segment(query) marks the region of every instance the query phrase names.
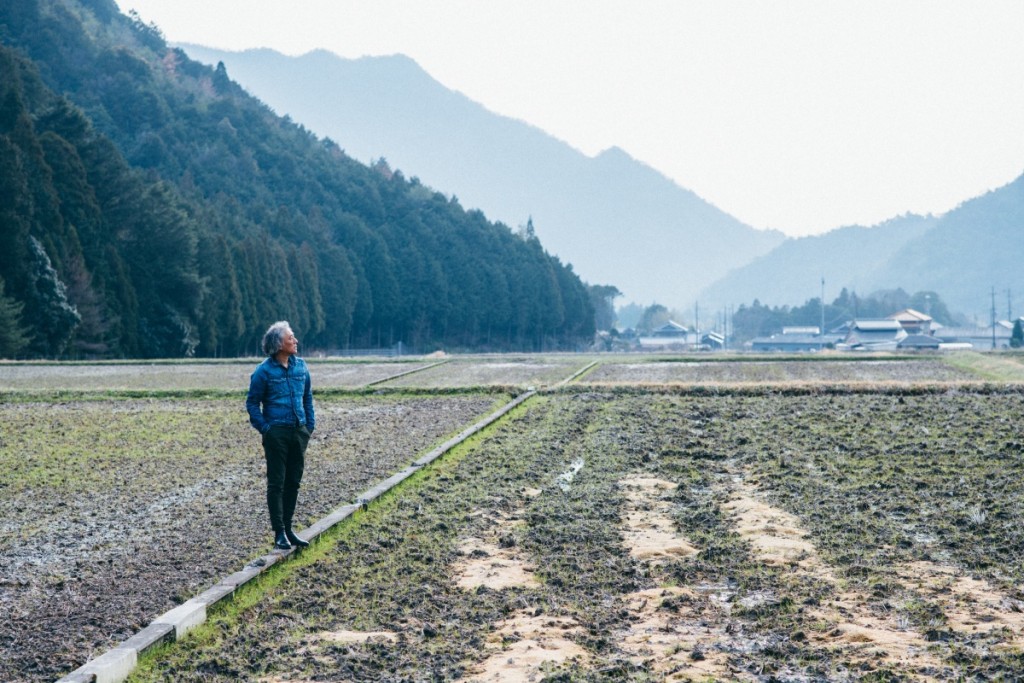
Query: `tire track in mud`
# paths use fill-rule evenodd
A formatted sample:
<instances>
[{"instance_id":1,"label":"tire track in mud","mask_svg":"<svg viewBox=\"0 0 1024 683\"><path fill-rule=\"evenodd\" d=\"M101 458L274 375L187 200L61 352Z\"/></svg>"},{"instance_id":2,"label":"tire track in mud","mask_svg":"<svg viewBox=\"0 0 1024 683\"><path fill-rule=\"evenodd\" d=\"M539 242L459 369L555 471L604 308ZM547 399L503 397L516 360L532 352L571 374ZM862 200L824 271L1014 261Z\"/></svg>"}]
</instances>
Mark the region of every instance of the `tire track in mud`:
<instances>
[{"instance_id":1,"label":"tire track in mud","mask_svg":"<svg viewBox=\"0 0 1024 683\"><path fill-rule=\"evenodd\" d=\"M896 565L891 569L899 584L897 592L902 597L892 604L879 605L879 601L865 592L852 588L839 576L839 572L819 555L809 533L795 516L767 502L766 493L736 474L728 486L729 501L722 507L732 516L737 533L749 543L755 556L766 564L784 568L796 579L805 578L826 583L832 590L832 599L807 611L806 621L821 623L820 628L806 630L809 642L825 648L850 664L886 662L901 670L911 670L916 680L948 680L957 676L943 657L949 653L942 641L950 639L944 633L967 635L1000 631L1006 636L1001 644L1004 649L1021 648L1024 644L1024 602L1010 598L985 581L965 575L955 567L924 561ZM910 603L934 605L941 614L926 632L915 629L901 608Z\"/></svg>"},{"instance_id":2,"label":"tire track in mud","mask_svg":"<svg viewBox=\"0 0 1024 683\"><path fill-rule=\"evenodd\" d=\"M482 683L490 682L525 683L537 680L545 667L561 665L570 660L586 663L590 654L575 641L584 633L581 626L573 617L543 615L528 609L521 609L494 624L484 640L484 651L488 655L480 662L471 666L467 680ZM521 506L507 513L499 509L478 509L469 516L480 519L490 526L479 536L462 537L458 548L461 558L451 568L459 589L471 592L483 587L493 590L511 588L540 589L542 585L535 573L537 567L523 551L516 547L513 538L526 526L526 510ZM577 460L553 481L564 492L584 464L582 460ZM543 494L541 489L526 487L521 492L522 502Z\"/></svg>"},{"instance_id":3,"label":"tire track in mud","mask_svg":"<svg viewBox=\"0 0 1024 683\"><path fill-rule=\"evenodd\" d=\"M703 598L693 588L670 585L663 569L668 562L693 556L699 550L678 533L671 512L672 504L667 497L678 488L675 483L647 475L633 475L619 481L626 498L622 522L624 543L631 557L649 567L662 585L627 594L621 597L633 620L632 625L616 634L617 647L636 665L643 666L668 681L715 679L737 680L737 672L729 666L726 651L718 646L730 639L724 624L712 624L703 611L695 607Z\"/></svg>"},{"instance_id":4,"label":"tire track in mud","mask_svg":"<svg viewBox=\"0 0 1024 683\"><path fill-rule=\"evenodd\" d=\"M770 505L754 486L738 476L731 481L729 501L722 507L733 517L737 533L749 543L755 556L766 564L786 568L795 579L804 577L828 584L834 597L830 602L808 610L808 621L821 621L826 628L807 632L810 642L831 649L841 649L845 660L883 660L898 667L912 669L919 677L924 672L942 671L944 663L929 651L929 644L924 635L897 621L894 614L877 614L869 608L870 599L867 595L847 589L835 570L822 559L797 518L784 510Z\"/></svg>"}]
</instances>

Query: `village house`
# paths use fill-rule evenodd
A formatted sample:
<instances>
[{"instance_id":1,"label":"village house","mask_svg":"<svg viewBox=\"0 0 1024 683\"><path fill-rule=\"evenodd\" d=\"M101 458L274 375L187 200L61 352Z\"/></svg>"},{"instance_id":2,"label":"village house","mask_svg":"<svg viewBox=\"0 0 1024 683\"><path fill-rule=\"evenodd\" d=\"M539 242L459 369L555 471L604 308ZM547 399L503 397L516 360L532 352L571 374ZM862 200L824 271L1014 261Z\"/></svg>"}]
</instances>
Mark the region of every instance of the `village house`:
<instances>
[{"instance_id":1,"label":"village house","mask_svg":"<svg viewBox=\"0 0 1024 683\"><path fill-rule=\"evenodd\" d=\"M1012 334L1012 323L1008 326L997 322L994 327L990 326L946 327L936 332L936 336L945 344L950 344L954 343L962 345L969 344L976 350L996 349L1009 347Z\"/></svg>"},{"instance_id":2,"label":"village house","mask_svg":"<svg viewBox=\"0 0 1024 683\"><path fill-rule=\"evenodd\" d=\"M897 321L907 333L909 335L931 335L933 328L941 327L927 314L908 308L888 316L888 319Z\"/></svg>"},{"instance_id":3,"label":"village house","mask_svg":"<svg viewBox=\"0 0 1024 683\"><path fill-rule=\"evenodd\" d=\"M751 350L765 352L769 351L800 352L817 351L827 348L832 348L844 339L844 335L834 333L821 335L821 328L807 326L803 327L784 327L781 333L765 337L758 337L751 341Z\"/></svg>"}]
</instances>

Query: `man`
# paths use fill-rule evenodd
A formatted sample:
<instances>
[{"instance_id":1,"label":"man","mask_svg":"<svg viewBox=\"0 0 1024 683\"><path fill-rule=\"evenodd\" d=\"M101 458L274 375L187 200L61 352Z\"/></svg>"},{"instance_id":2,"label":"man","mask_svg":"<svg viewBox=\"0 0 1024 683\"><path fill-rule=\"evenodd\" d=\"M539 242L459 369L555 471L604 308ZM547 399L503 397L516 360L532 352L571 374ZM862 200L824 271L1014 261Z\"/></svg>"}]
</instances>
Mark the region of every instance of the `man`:
<instances>
[{"instance_id":1,"label":"man","mask_svg":"<svg viewBox=\"0 0 1024 683\"><path fill-rule=\"evenodd\" d=\"M252 373L246 404L252 426L260 432L267 465L267 503L277 549L286 550L292 547L307 547L309 543L292 532L292 522L304 466L304 454L315 425L315 417L310 376L304 361L297 356L298 341L287 321L279 321L270 326L262 339L262 348L267 357Z\"/></svg>"}]
</instances>

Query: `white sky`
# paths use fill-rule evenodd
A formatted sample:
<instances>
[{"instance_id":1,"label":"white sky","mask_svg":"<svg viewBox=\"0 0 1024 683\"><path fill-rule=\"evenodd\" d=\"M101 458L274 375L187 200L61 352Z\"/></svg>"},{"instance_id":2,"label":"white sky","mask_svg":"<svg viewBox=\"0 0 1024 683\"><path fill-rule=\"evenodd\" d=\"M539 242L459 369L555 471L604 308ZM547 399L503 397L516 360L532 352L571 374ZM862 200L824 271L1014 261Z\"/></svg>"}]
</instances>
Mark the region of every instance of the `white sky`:
<instances>
[{"instance_id":1,"label":"white sky","mask_svg":"<svg viewBox=\"0 0 1024 683\"><path fill-rule=\"evenodd\" d=\"M1024 0L851 0L707 1L654 0L116 0L124 12L134 8L145 22L155 22L169 40L232 50L266 46L294 56L321 47L345 57L402 53L410 56L439 81L500 114L527 121L590 155L616 145L751 226L776 228L795 236L855 223L869 225L906 212L941 214L963 201L1010 182L1024 172Z\"/></svg>"}]
</instances>

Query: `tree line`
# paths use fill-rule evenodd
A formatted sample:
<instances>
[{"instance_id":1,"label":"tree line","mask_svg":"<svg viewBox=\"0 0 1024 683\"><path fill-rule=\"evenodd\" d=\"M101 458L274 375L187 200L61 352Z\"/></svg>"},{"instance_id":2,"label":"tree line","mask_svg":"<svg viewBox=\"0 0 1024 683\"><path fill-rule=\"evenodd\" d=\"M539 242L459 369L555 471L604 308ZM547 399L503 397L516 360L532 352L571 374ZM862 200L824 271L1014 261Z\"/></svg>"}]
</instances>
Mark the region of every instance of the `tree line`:
<instances>
[{"instance_id":1,"label":"tree line","mask_svg":"<svg viewBox=\"0 0 1024 683\"><path fill-rule=\"evenodd\" d=\"M838 297L824 307L825 332L854 319L879 319L909 308L926 313L941 325L961 325L964 321L954 318L939 295L933 291L920 291L911 295L901 288L878 291L863 297L843 287ZM766 306L756 300L749 305L740 305L731 316L731 336L738 341L745 341L782 332L784 327L821 327L823 312L821 298L815 297L798 306Z\"/></svg>"},{"instance_id":2,"label":"tree line","mask_svg":"<svg viewBox=\"0 0 1024 683\"><path fill-rule=\"evenodd\" d=\"M7 247L0 255L0 323L11 332L0 334L0 355L30 357L119 357L234 356L256 353L262 331L274 320L289 319L308 347L330 350L404 343L418 349L535 350L578 348L593 339L595 306L605 300L530 235L517 234L379 161L371 167L350 159L336 142L319 138L257 101L229 79L222 65L212 70L167 47L159 31L119 12L111 0L18 0L0 6L0 221Z\"/></svg>"}]
</instances>

